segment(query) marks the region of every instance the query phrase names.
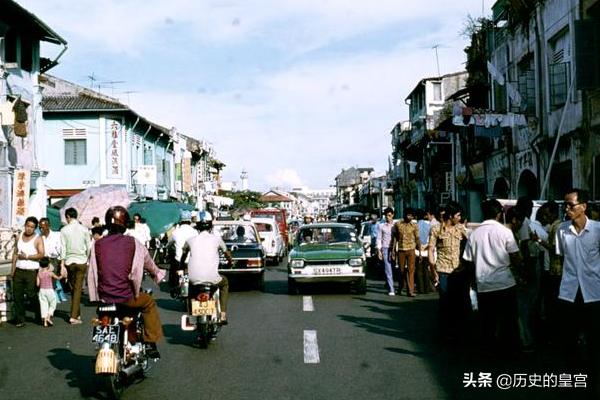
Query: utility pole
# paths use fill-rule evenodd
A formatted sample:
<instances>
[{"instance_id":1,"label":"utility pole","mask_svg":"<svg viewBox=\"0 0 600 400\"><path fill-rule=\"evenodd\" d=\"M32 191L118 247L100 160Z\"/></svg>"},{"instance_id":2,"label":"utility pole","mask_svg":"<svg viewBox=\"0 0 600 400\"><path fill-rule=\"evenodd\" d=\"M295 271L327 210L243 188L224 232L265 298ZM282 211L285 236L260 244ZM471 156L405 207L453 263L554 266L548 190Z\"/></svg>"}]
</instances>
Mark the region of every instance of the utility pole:
<instances>
[{"instance_id":1,"label":"utility pole","mask_svg":"<svg viewBox=\"0 0 600 400\"><path fill-rule=\"evenodd\" d=\"M439 61L438 54L438 50L439 44L436 44L431 47L434 49L435 49L436 62L437 68L437 75L438 77L441 76L440 71Z\"/></svg>"}]
</instances>

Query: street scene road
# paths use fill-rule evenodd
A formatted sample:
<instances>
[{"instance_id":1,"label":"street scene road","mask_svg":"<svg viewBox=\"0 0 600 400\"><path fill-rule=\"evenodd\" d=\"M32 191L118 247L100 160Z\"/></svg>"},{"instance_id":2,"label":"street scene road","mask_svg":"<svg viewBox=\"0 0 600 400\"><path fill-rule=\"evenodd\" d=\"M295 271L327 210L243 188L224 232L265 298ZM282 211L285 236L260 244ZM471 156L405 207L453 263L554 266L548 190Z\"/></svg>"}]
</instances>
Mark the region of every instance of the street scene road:
<instances>
[{"instance_id":1,"label":"street scene road","mask_svg":"<svg viewBox=\"0 0 600 400\"><path fill-rule=\"evenodd\" d=\"M162 357L146 375L146 379L128 387L124 398L287 399L401 399L488 398L492 399L577 398L583 391L561 388L513 388L503 391L499 389L464 387L465 374L473 373L476 381L480 372L491 373L493 378L500 374L559 374L552 349L544 354L521 354L492 358L480 356L468 343L458 344L441 341L437 332L437 294L420 295L415 299L404 296L388 296L378 271L371 271L366 296L350 293L344 285L311 285L299 295L287 295L285 261L267 271L264 293L248 288L243 282L232 280L230 299L230 323L222 329L218 338L205 349L198 348L195 333L180 330L181 303L169 297L167 286L163 283L154 290L166 338L159 344ZM3 399L50 399L103 398L96 392L94 370L95 350L90 340L91 326L88 322L94 315L94 308L88 304L82 310L83 324L69 326L67 306L58 306L53 329L30 323L20 330L9 324L0 324L0 391ZM304 339L307 331L315 332L316 342L306 347Z\"/></svg>"}]
</instances>

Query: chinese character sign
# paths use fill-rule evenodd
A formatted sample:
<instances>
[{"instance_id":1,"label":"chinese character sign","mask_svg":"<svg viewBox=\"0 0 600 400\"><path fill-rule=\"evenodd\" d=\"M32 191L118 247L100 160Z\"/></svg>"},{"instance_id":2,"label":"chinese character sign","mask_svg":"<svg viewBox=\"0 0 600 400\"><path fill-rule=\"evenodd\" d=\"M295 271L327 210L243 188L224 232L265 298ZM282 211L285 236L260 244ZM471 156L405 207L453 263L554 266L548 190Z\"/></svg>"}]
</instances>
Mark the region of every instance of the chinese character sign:
<instances>
[{"instance_id":1,"label":"chinese character sign","mask_svg":"<svg viewBox=\"0 0 600 400\"><path fill-rule=\"evenodd\" d=\"M13 192L12 215L12 225L16 228L23 226L27 217L30 187L30 170L19 169L14 171Z\"/></svg>"},{"instance_id":2,"label":"chinese character sign","mask_svg":"<svg viewBox=\"0 0 600 400\"><path fill-rule=\"evenodd\" d=\"M108 119L106 121L106 169L107 167L106 174L108 179L123 179L122 140L122 126L119 122Z\"/></svg>"}]
</instances>

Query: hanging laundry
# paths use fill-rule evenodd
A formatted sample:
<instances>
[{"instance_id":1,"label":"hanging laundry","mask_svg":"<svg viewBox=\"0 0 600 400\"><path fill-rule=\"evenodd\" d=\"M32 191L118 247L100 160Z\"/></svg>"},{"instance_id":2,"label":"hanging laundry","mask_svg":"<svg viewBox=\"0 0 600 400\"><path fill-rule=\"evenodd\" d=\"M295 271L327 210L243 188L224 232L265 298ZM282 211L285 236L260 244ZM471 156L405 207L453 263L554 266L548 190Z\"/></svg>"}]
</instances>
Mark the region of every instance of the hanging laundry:
<instances>
[{"instance_id":1,"label":"hanging laundry","mask_svg":"<svg viewBox=\"0 0 600 400\"><path fill-rule=\"evenodd\" d=\"M505 81L504 82L504 77L496 67L489 61L487 61L487 67L488 71L493 78L494 79L501 85L504 85Z\"/></svg>"},{"instance_id":2,"label":"hanging laundry","mask_svg":"<svg viewBox=\"0 0 600 400\"><path fill-rule=\"evenodd\" d=\"M13 125L15 120L15 116L13 110L13 103L9 101L6 102L0 105L1 124L4 125Z\"/></svg>"},{"instance_id":3,"label":"hanging laundry","mask_svg":"<svg viewBox=\"0 0 600 400\"><path fill-rule=\"evenodd\" d=\"M27 121L23 122L15 121L14 124L14 132L16 136L22 137L26 137L28 133L27 130Z\"/></svg>"},{"instance_id":4,"label":"hanging laundry","mask_svg":"<svg viewBox=\"0 0 600 400\"><path fill-rule=\"evenodd\" d=\"M502 128L498 125L496 125L488 127L482 126L477 126L477 124L474 128L474 136L479 137L484 137L497 138L502 137Z\"/></svg>"},{"instance_id":5,"label":"hanging laundry","mask_svg":"<svg viewBox=\"0 0 600 400\"><path fill-rule=\"evenodd\" d=\"M22 123L26 122L28 118L27 110L28 104L22 101L21 101L20 97L15 100L15 102L13 106L13 111L15 115L15 120Z\"/></svg>"}]
</instances>

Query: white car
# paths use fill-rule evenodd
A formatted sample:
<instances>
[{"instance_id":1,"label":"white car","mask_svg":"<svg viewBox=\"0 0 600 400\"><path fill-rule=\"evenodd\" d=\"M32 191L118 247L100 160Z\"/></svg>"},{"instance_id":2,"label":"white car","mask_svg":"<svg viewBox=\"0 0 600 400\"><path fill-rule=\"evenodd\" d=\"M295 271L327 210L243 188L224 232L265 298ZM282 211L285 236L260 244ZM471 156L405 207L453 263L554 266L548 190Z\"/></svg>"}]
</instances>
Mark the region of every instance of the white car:
<instances>
[{"instance_id":1,"label":"white car","mask_svg":"<svg viewBox=\"0 0 600 400\"><path fill-rule=\"evenodd\" d=\"M273 260L277 265L285 255L285 251L286 249L284 239L280 232L278 224L276 220L272 218L251 218L251 222L255 225L262 241L263 248L267 258Z\"/></svg>"}]
</instances>

